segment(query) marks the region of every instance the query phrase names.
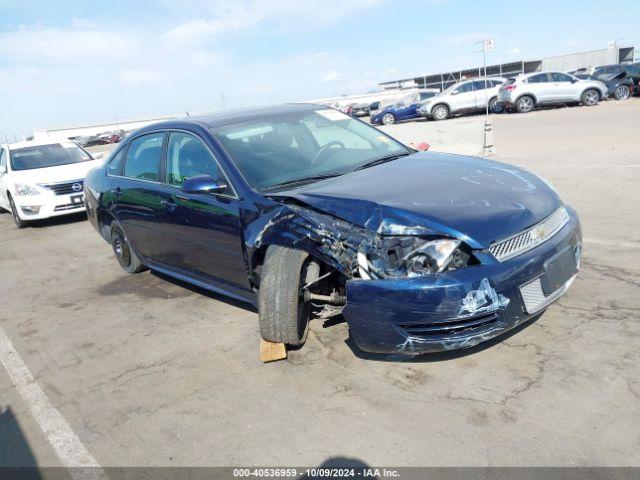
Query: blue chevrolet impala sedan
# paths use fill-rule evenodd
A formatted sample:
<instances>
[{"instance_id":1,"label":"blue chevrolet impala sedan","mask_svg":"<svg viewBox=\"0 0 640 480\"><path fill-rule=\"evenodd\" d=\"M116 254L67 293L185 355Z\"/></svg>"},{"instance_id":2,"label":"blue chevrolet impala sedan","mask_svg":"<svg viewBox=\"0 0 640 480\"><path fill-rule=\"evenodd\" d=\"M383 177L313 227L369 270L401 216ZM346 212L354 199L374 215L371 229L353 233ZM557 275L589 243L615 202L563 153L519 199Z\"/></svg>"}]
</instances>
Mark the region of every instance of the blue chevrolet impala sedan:
<instances>
[{"instance_id":1,"label":"blue chevrolet impala sedan","mask_svg":"<svg viewBox=\"0 0 640 480\"><path fill-rule=\"evenodd\" d=\"M315 105L296 104L220 113L216 115L157 123L138 130L119 145L102 167L91 170L85 181L85 204L92 224L112 248L121 268L132 274L148 268L258 306L260 333L265 340L299 347L305 342L310 320L338 317L347 321L353 341L364 351L413 354L465 348L497 336L536 316L567 291L580 265L581 231L577 215L544 180L520 168L484 159L412 150L375 128L338 111Z\"/></svg>"}]
</instances>

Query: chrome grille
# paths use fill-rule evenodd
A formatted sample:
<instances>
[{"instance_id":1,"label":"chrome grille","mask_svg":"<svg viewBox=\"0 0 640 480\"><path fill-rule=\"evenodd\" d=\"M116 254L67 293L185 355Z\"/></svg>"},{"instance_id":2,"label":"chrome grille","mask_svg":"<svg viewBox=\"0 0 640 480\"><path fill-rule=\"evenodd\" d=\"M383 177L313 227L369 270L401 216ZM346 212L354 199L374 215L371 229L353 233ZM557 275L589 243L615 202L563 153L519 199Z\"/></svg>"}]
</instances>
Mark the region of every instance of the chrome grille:
<instances>
[{"instance_id":1,"label":"chrome grille","mask_svg":"<svg viewBox=\"0 0 640 480\"><path fill-rule=\"evenodd\" d=\"M512 237L494 244L490 247L490 251L499 261L503 261L525 252L539 245L549 239L563 227L567 223L569 216L565 208L561 207L544 220L530 228Z\"/></svg>"},{"instance_id":2,"label":"chrome grille","mask_svg":"<svg viewBox=\"0 0 640 480\"><path fill-rule=\"evenodd\" d=\"M80 194L83 190L83 180L81 179L79 180L67 181L58 183L46 184L40 184L40 186L51 190L57 195ZM74 188L75 185L79 185L79 187L77 186Z\"/></svg>"},{"instance_id":3,"label":"chrome grille","mask_svg":"<svg viewBox=\"0 0 640 480\"><path fill-rule=\"evenodd\" d=\"M541 278L539 277L528 283L520 287L520 291L525 308L526 313L533 314L541 310L559 298L571 285L575 278L575 276L567 281L564 285L548 295L545 295L542 286Z\"/></svg>"}]
</instances>

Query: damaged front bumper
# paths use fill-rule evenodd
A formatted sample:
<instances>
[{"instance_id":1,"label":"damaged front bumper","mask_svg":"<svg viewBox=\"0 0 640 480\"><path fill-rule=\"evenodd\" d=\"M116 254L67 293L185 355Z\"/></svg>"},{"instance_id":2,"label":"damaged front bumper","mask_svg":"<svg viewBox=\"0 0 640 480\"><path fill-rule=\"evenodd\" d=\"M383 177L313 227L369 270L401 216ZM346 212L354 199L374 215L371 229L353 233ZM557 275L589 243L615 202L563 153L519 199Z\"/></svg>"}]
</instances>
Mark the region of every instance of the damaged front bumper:
<instances>
[{"instance_id":1,"label":"damaged front bumper","mask_svg":"<svg viewBox=\"0 0 640 480\"><path fill-rule=\"evenodd\" d=\"M562 295L573 281L579 267L581 232L577 215L570 209L570 218L566 225L547 241L523 254L500 263L488 252L479 253L481 264L465 268L422 277L372 280L352 279L346 283L347 303L343 311L352 336L359 347L367 352L417 354L467 348L495 337L523 323L537 315Z\"/></svg>"}]
</instances>

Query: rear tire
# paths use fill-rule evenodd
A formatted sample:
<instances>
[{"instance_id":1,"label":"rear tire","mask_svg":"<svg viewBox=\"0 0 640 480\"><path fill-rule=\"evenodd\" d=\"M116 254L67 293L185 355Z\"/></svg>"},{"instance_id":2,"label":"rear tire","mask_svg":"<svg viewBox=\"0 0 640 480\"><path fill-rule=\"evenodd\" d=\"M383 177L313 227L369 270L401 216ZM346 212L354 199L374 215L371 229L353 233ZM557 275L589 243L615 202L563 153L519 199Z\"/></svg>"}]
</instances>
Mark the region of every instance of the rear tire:
<instances>
[{"instance_id":1,"label":"rear tire","mask_svg":"<svg viewBox=\"0 0 640 480\"><path fill-rule=\"evenodd\" d=\"M292 346L302 346L306 340L311 312L311 306L309 301L305 301L303 287L319 277L319 264L313 261L306 252L273 245L268 248L264 261L259 290L259 320L261 337L268 342L282 343Z\"/></svg>"},{"instance_id":2,"label":"rear tire","mask_svg":"<svg viewBox=\"0 0 640 480\"><path fill-rule=\"evenodd\" d=\"M600 99L600 95L598 91L594 89L589 89L582 93L581 99L581 103L586 106L594 106L598 103Z\"/></svg>"},{"instance_id":3,"label":"rear tire","mask_svg":"<svg viewBox=\"0 0 640 480\"><path fill-rule=\"evenodd\" d=\"M11 212L16 228L20 229L24 228L28 225L27 221L21 219L18 214L17 209L15 205L11 195L9 193L8 198L10 205Z\"/></svg>"},{"instance_id":4,"label":"rear tire","mask_svg":"<svg viewBox=\"0 0 640 480\"><path fill-rule=\"evenodd\" d=\"M631 97L631 88L627 85L620 85L615 89L614 94L614 98L617 100L625 100Z\"/></svg>"},{"instance_id":5,"label":"rear tire","mask_svg":"<svg viewBox=\"0 0 640 480\"><path fill-rule=\"evenodd\" d=\"M529 113L534 109L535 105L535 100L530 96L526 95L519 98L516 102L516 110L520 113Z\"/></svg>"},{"instance_id":6,"label":"rear tire","mask_svg":"<svg viewBox=\"0 0 640 480\"><path fill-rule=\"evenodd\" d=\"M499 103L497 98L493 97L489 102L488 107L490 113L501 113L504 111L504 107Z\"/></svg>"},{"instance_id":7,"label":"rear tire","mask_svg":"<svg viewBox=\"0 0 640 480\"><path fill-rule=\"evenodd\" d=\"M138 273L143 271L146 267L141 262L137 254L133 251L127 238L120 226L114 224L111 228L111 242L114 253L121 267L128 273Z\"/></svg>"},{"instance_id":8,"label":"rear tire","mask_svg":"<svg viewBox=\"0 0 640 480\"><path fill-rule=\"evenodd\" d=\"M431 112L431 115L434 120L438 121L442 120L446 120L450 116L450 112L449 108L445 105L444 104L440 104L435 106L434 106Z\"/></svg>"}]
</instances>

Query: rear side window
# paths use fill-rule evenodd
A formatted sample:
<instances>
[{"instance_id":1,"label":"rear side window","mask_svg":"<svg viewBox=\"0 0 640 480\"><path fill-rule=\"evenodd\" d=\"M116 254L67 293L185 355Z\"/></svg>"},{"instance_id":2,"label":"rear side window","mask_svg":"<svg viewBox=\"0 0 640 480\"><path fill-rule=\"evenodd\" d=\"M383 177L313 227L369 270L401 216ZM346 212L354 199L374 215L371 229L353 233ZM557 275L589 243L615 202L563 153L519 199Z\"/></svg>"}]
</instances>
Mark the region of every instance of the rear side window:
<instances>
[{"instance_id":1,"label":"rear side window","mask_svg":"<svg viewBox=\"0 0 640 480\"><path fill-rule=\"evenodd\" d=\"M123 148L111 159L107 167L107 173L111 175L121 175L124 156L125 148Z\"/></svg>"},{"instance_id":2,"label":"rear side window","mask_svg":"<svg viewBox=\"0 0 640 480\"><path fill-rule=\"evenodd\" d=\"M164 137L164 133L153 133L155 134L144 135L131 141L127 154L124 171L124 176L131 178L155 181L159 180L159 169Z\"/></svg>"},{"instance_id":3,"label":"rear side window","mask_svg":"<svg viewBox=\"0 0 640 480\"><path fill-rule=\"evenodd\" d=\"M225 180L218 166L216 161L204 144L197 138L192 135L178 132L171 132L169 139L167 153L167 167L166 172L168 184L180 186L189 178L199 175L207 174L219 181Z\"/></svg>"},{"instance_id":4,"label":"rear side window","mask_svg":"<svg viewBox=\"0 0 640 480\"><path fill-rule=\"evenodd\" d=\"M544 74L540 74L532 76L528 79L527 83L546 83L550 80L548 80L548 76L545 72Z\"/></svg>"}]
</instances>

